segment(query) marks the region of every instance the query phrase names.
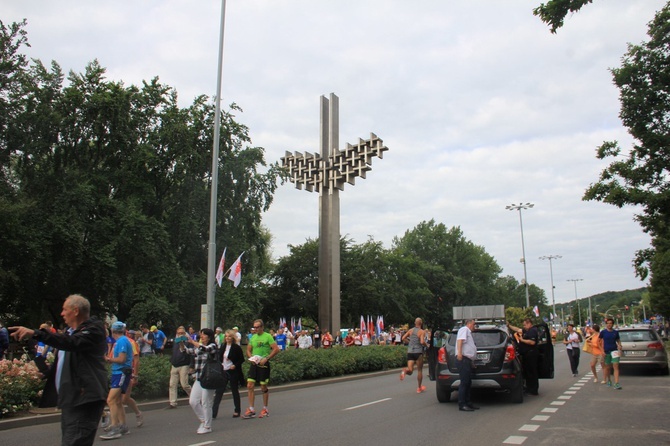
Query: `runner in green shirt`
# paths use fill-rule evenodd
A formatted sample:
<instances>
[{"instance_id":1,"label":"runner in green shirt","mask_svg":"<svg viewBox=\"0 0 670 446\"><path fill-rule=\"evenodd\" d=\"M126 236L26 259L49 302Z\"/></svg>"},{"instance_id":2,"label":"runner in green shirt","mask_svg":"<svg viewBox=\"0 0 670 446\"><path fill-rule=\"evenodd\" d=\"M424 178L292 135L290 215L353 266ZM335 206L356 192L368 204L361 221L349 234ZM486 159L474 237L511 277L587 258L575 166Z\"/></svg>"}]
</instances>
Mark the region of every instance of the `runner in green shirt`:
<instances>
[{"instance_id":1,"label":"runner in green shirt","mask_svg":"<svg viewBox=\"0 0 670 446\"><path fill-rule=\"evenodd\" d=\"M264 325L262 320L258 319L253 322L252 330L254 333L251 338L247 347L247 357L252 362L247 377L247 385L249 402L249 406L242 418L249 419L256 416L254 407L255 391L255 386L258 381L262 390L264 406L258 417L263 418L270 415L267 408L269 397L269 391L267 386L270 376L270 365L269 360L277 354L280 350L273 337L268 333L264 333Z\"/></svg>"}]
</instances>

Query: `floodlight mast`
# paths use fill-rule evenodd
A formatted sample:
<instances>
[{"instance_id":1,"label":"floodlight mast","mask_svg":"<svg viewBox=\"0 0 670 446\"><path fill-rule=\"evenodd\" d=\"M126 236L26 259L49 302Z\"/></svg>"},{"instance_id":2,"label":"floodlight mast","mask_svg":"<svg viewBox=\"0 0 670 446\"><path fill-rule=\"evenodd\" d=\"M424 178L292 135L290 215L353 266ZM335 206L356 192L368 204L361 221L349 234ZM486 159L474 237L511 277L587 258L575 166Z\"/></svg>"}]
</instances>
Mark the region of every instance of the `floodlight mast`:
<instances>
[{"instance_id":1,"label":"floodlight mast","mask_svg":"<svg viewBox=\"0 0 670 446\"><path fill-rule=\"evenodd\" d=\"M557 317L556 313L555 302L554 292L553 275L552 260L555 259L559 259L563 257L560 255L550 255L548 256L542 256L538 258L541 260L549 260L550 269L551 289L552 302L553 312L553 317Z\"/></svg>"},{"instance_id":2,"label":"floodlight mast","mask_svg":"<svg viewBox=\"0 0 670 446\"><path fill-rule=\"evenodd\" d=\"M518 204L513 204L506 206L506 210L517 210L519 213L519 217L521 233L522 253L521 263L523 263L524 277L524 282L526 302L526 308L530 308L529 291L529 287L527 277L527 271L525 255L525 248L523 232L523 226L521 209L529 209L534 207L534 203L522 203Z\"/></svg>"}]
</instances>

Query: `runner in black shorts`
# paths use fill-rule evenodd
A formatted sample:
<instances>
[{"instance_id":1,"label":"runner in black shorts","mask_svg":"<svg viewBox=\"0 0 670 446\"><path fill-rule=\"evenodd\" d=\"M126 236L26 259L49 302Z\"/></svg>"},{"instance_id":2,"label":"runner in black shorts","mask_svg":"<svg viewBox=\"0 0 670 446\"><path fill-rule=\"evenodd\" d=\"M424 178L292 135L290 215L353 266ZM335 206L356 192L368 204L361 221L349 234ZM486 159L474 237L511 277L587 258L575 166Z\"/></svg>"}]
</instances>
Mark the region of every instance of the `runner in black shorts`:
<instances>
[{"instance_id":1,"label":"runner in black shorts","mask_svg":"<svg viewBox=\"0 0 670 446\"><path fill-rule=\"evenodd\" d=\"M407 331L402 338L402 342L409 337L407 359L408 357L407 367L402 369L400 379L403 381L406 375L412 375L415 363L417 366L417 378L418 384L417 393L421 393L425 391L426 387L422 385L422 381L423 375L422 371L423 367L423 349L426 345L425 336L425 332L422 328L422 318L415 318L415 327Z\"/></svg>"}]
</instances>

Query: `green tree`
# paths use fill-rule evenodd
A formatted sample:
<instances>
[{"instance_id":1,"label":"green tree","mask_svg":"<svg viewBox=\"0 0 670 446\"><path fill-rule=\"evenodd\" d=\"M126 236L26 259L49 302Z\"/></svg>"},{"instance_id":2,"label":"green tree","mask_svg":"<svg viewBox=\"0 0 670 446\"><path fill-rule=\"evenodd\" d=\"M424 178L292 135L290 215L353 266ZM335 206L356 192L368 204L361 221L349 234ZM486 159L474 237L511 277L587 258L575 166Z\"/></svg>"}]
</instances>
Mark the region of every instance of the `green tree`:
<instances>
[{"instance_id":1,"label":"green tree","mask_svg":"<svg viewBox=\"0 0 670 446\"><path fill-rule=\"evenodd\" d=\"M555 33L563 26L565 18L568 14L573 13L578 11L587 4L592 3L593 0L549 0L546 4L542 4L533 10L533 13L537 16L539 16L541 20L550 26L550 32Z\"/></svg>"},{"instance_id":2,"label":"green tree","mask_svg":"<svg viewBox=\"0 0 670 446\"><path fill-rule=\"evenodd\" d=\"M6 26L0 21L0 110L0 229L0 307L11 319L35 325L46 318L57 320L64 296L75 291L90 297L95 315L112 314L134 325L140 322L161 322L168 327L199 320L199 302L204 302L206 284L209 200L214 106L205 95L196 98L191 106L179 107L176 92L155 78L139 87L105 79L105 69L95 60L81 73L70 73L66 78L55 61L48 69L38 60L29 64L19 50L28 44L22 23ZM243 287L220 289L216 299L227 307L226 315L244 320L260 313L264 278L270 269L269 254L270 235L261 224L261 213L268 209L282 172L277 163L266 165L263 148L250 146L249 129L235 120L240 108L233 103L222 115L217 246L228 246L230 256L245 251L244 263L245 279Z\"/></svg>"},{"instance_id":3,"label":"green tree","mask_svg":"<svg viewBox=\"0 0 670 446\"><path fill-rule=\"evenodd\" d=\"M485 252L484 248L473 243L465 238L460 228L454 227L448 230L443 223L436 224L434 220L418 224L414 229L408 231L400 238L394 238L394 247L403 255L425 262L420 270L433 299L442 298L440 320L450 321L453 314L452 306L491 304L492 297L497 295L500 290L496 288L496 282L502 270L491 256Z\"/></svg>"},{"instance_id":4,"label":"green tree","mask_svg":"<svg viewBox=\"0 0 670 446\"><path fill-rule=\"evenodd\" d=\"M670 128L670 50L670 6L666 5L649 25L648 33L650 40L639 45L631 45L622 60L622 66L612 70L615 85L619 88L621 106L620 117L635 141L627 156L622 154L622 150L617 141L604 142L597 150L598 159L614 158L612 162L601 174L598 182L589 186L584 195L584 200L597 200L620 207L631 205L639 206L642 210L635 218L652 239L652 248L637 251L634 263L637 275L644 280L651 271L651 305L657 311L670 316L670 291L667 284L669 266L668 257L670 249L670 185L668 179Z\"/></svg>"}]
</instances>

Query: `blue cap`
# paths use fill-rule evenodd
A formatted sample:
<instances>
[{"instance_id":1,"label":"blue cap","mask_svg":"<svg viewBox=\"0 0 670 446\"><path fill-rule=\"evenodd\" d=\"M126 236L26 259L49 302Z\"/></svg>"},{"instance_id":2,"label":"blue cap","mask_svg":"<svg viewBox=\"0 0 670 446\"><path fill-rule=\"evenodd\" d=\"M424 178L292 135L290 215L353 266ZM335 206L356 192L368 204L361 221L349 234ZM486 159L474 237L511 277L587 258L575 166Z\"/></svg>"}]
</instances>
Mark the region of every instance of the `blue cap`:
<instances>
[{"instance_id":1,"label":"blue cap","mask_svg":"<svg viewBox=\"0 0 670 446\"><path fill-rule=\"evenodd\" d=\"M125 325L123 322L119 321L116 322L112 324L112 331L122 331L125 329Z\"/></svg>"}]
</instances>

